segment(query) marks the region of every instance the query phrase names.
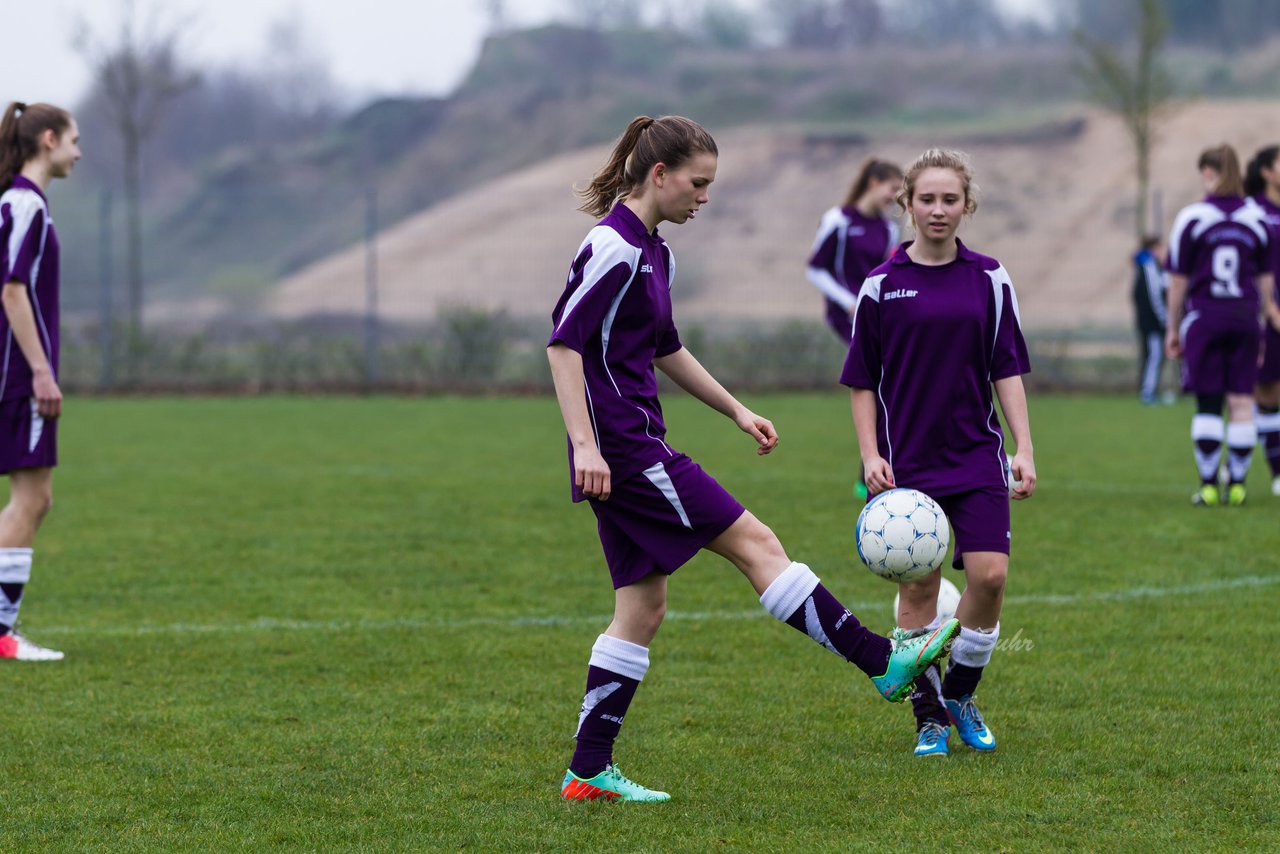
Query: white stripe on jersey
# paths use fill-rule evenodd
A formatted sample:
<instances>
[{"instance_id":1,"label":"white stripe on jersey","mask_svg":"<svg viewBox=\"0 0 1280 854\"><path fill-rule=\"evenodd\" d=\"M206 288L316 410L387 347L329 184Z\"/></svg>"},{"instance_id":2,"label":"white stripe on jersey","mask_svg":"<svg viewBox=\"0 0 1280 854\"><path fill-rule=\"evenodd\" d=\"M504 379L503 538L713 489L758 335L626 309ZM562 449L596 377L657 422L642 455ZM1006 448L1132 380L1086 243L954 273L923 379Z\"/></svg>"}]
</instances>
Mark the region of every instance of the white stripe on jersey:
<instances>
[{"instance_id":1,"label":"white stripe on jersey","mask_svg":"<svg viewBox=\"0 0 1280 854\"><path fill-rule=\"evenodd\" d=\"M9 239L7 256L11 264L18 254L26 238L37 213L44 213L45 228L47 234L48 212L42 197L28 188L11 188L0 195L0 206L9 205L13 224ZM32 278L34 279L40 262L44 246L44 239L42 235L40 250L33 264ZM8 283L12 267L3 271L4 282Z\"/></svg>"},{"instance_id":2,"label":"white stripe on jersey","mask_svg":"<svg viewBox=\"0 0 1280 854\"><path fill-rule=\"evenodd\" d=\"M1232 214L1231 219L1251 229L1259 238L1264 247L1270 245L1270 234L1267 223L1267 216L1265 211L1253 198L1248 198L1245 205Z\"/></svg>"},{"instance_id":3,"label":"white stripe on jersey","mask_svg":"<svg viewBox=\"0 0 1280 854\"><path fill-rule=\"evenodd\" d=\"M992 282L993 293L996 313L991 346L991 352L993 356L1002 317L1004 304L1003 291L1004 286L1008 286L1010 297L1010 306L1013 312L1016 327L1020 330L1021 326L1020 312L1015 290L1010 277L1006 269L1001 265L994 270L986 271Z\"/></svg>"},{"instance_id":4,"label":"white stripe on jersey","mask_svg":"<svg viewBox=\"0 0 1280 854\"><path fill-rule=\"evenodd\" d=\"M557 332L580 302L605 275L619 264L627 264L634 279L642 250L626 242L618 232L607 226L596 226L590 231L575 255L574 262L589 245L593 253L582 270L582 281L568 300L556 328Z\"/></svg>"},{"instance_id":5,"label":"white stripe on jersey","mask_svg":"<svg viewBox=\"0 0 1280 854\"><path fill-rule=\"evenodd\" d=\"M1180 263L1179 255L1183 234L1192 223L1197 221L1201 223L1197 230L1192 233L1193 238L1198 236L1204 229L1226 219L1217 207L1204 202L1197 202L1182 209L1176 218L1171 233L1169 247L1171 269L1178 271Z\"/></svg>"},{"instance_id":6,"label":"white stripe on jersey","mask_svg":"<svg viewBox=\"0 0 1280 854\"><path fill-rule=\"evenodd\" d=\"M28 453L34 452L36 446L40 440L43 432L44 420L42 416L38 414L38 403L33 397L30 401L31 413L31 425L28 442Z\"/></svg>"},{"instance_id":7,"label":"white stripe on jersey","mask_svg":"<svg viewBox=\"0 0 1280 854\"><path fill-rule=\"evenodd\" d=\"M833 207L823 215L811 253L816 253L832 234L836 235L837 243L834 255L835 274L819 266L809 266L806 271L806 276L812 285L832 301L838 304L847 311L853 307L856 297L848 288L840 284L839 279L844 277L844 259L847 230L850 221L840 207Z\"/></svg>"},{"instance_id":8,"label":"white stripe on jersey","mask_svg":"<svg viewBox=\"0 0 1280 854\"><path fill-rule=\"evenodd\" d=\"M901 233L901 228L898 222L894 219L886 218L885 220L888 230L888 240L885 252L885 260L891 257L899 242Z\"/></svg>"}]
</instances>

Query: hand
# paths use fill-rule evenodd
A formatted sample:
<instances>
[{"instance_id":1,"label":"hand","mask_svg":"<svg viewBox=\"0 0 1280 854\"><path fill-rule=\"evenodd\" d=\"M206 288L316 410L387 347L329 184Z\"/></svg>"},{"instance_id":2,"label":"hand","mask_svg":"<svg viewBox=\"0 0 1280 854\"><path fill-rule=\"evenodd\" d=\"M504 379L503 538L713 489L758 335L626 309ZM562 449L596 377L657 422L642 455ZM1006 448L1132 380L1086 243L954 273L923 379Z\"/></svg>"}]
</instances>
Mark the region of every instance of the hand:
<instances>
[{"instance_id":1,"label":"hand","mask_svg":"<svg viewBox=\"0 0 1280 854\"><path fill-rule=\"evenodd\" d=\"M895 482L892 470L888 462L881 457L878 456L863 460L864 478L869 495L874 495L889 489L895 488Z\"/></svg>"},{"instance_id":2,"label":"hand","mask_svg":"<svg viewBox=\"0 0 1280 854\"><path fill-rule=\"evenodd\" d=\"M754 438L758 444L757 454L763 456L771 452L777 445L779 438L775 429L770 421L744 408L734 417L734 421L740 429Z\"/></svg>"},{"instance_id":3,"label":"hand","mask_svg":"<svg viewBox=\"0 0 1280 854\"><path fill-rule=\"evenodd\" d=\"M594 444L574 447L574 483L589 497L604 501L608 500L611 490L611 473L610 468Z\"/></svg>"},{"instance_id":4,"label":"hand","mask_svg":"<svg viewBox=\"0 0 1280 854\"><path fill-rule=\"evenodd\" d=\"M1031 451L1019 451L1011 460L1011 475L1013 480L1022 482L1019 486L1012 490L1011 498L1015 500L1023 500L1030 497L1034 492L1037 480L1034 462Z\"/></svg>"},{"instance_id":5,"label":"hand","mask_svg":"<svg viewBox=\"0 0 1280 854\"><path fill-rule=\"evenodd\" d=\"M1275 331L1280 332L1280 306L1272 304L1270 313L1268 311L1268 319L1272 327Z\"/></svg>"},{"instance_id":6,"label":"hand","mask_svg":"<svg viewBox=\"0 0 1280 854\"><path fill-rule=\"evenodd\" d=\"M1182 357L1183 349L1176 329L1171 329L1167 331L1165 338L1165 352L1167 357L1171 359L1178 359Z\"/></svg>"},{"instance_id":7,"label":"hand","mask_svg":"<svg viewBox=\"0 0 1280 854\"><path fill-rule=\"evenodd\" d=\"M62 405L62 394L58 385L51 372L43 371L33 375L33 391L37 406L37 414L46 419L55 419L60 416Z\"/></svg>"}]
</instances>

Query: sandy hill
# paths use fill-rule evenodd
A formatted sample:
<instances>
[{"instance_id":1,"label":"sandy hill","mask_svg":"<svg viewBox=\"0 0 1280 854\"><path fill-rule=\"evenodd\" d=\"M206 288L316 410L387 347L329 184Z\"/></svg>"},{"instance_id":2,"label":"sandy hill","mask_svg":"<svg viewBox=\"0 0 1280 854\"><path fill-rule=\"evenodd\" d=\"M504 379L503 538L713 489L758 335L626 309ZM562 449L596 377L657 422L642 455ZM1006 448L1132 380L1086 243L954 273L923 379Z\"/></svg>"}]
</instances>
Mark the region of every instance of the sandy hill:
<instances>
[{"instance_id":1,"label":"sandy hill","mask_svg":"<svg viewBox=\"0 0 1280 854\"><path fill-rule=\"evenodd\" d=\"M677 316L682 322L819 317L820 298L803 277L803 268L821 213L841 200L859 162L872 153L905 162L929 144L956 144L973 155L981 191L979 212L960 232L970 246L1002 259L1017 286L1025 326L1035 329L1127 326L1133 184L1130 146L1117 119L1083 107L1075 117L1028 131L969 138L908 136L867 140L815 136L756 127L719 134L720 167L709 205L694 224L662 230L677 256ZM570 186L586 181L604 158L607 149L598 147L567 154L489 183L403 221L378 237L379 314L391 322L426 322L450 306L501 309L516 317L548 315L562 288L569 261L592 221L576 209ZM1160 192L1165 229L1178 209L1200 195L1194 160L1204 146L1230 140L1246 158L1260 146L1280 140L1280 106L1274 101L1195 102L1179 107L1163 124L1153 163L1153 187ZM284 319L319 314L357 314L364 310L365 249L357 246L316 263L280 282L264 304L268 315Z\"/></svg>"}]
</instances>

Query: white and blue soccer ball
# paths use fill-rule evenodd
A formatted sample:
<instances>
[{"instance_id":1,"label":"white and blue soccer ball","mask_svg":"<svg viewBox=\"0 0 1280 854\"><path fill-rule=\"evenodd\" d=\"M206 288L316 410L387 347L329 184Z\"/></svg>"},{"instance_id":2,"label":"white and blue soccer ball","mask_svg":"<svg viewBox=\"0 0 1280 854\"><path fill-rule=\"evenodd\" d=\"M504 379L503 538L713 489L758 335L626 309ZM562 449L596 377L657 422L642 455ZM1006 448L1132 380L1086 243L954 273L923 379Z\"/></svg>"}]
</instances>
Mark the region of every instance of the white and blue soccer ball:
<instances>
[{"instance_id":1,"label":"white and blue soccer ball","mask_svg":"<svg viewBox=\"0 0 1280 854\"><path fill-rule=\"evenodd\" d=\"M1011 497L1017 489L1021 489L1023 481L1014 479L1012 471L1012 456L1006 454L1004 471L1009 493Z\"/></svg>"},{"instance_id":2,"label":"white and blue soccer ball","mask_svg":"<svg viewBox=\"0 0 1280 854\"><path fill-rule=\"evenodd\" d=\"M915 489L895 488L878 494L866 506L859 515L856 527L856 543L859 556L872 572L888 580L899 583L915 582L942 565L949 547L949 525L943 510L931 497Z\"/></svg>"}]
</instances>

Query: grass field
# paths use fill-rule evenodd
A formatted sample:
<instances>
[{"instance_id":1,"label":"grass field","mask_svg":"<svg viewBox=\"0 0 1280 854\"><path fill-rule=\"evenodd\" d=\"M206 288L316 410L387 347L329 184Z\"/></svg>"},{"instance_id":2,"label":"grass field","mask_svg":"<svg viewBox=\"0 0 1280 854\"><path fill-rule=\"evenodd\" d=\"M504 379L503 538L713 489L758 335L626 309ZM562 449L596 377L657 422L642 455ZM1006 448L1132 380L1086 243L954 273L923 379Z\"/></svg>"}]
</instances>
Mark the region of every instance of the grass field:
<instances>
[{"instance_id":1,"label":"grass field","mask_svg":"<svg viewBox=\"0 0 1280 854\"><path fill-rule=\"evenodd\" d=\"M702 555L673 577L669 618L652 649L653 665L627 719L616 757L629 775L675 794L668 805L567 804L558 800L592 642L607 621L613 601L588 508L569 505L561 423L548 399L73 399L63 419L55 508L40 536L23 618L30 637L68 652L61 664L5 666L4 838L11 851L818 850L1275 850L1280 843L1280 765L1273 732L1280 596L1280 500L1268 497L1262 462L1255 461L1250 504L1238 510L1194 510L1186 503L1193 481L1187 407L1144 409L1126 398L1036 397L1030 401L1041 488L1033 500L1014 507L1014 557L1001 638L1023 641L993 661L979 695L1000 749L980 756L956 744L948 760L916 760L909 707L885 704L856 670L765 615L746 582L718 558ZM852 545L854 445L845 396L752 396L748 402L779 425L780 451L762 460L730 423L686 398L668 394L669 435L778 532L787 548L876 629L890 628L893 588L856 564Z\"/></svg>"}]
</instances>

